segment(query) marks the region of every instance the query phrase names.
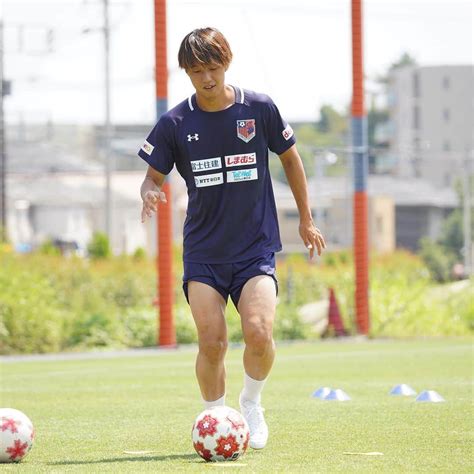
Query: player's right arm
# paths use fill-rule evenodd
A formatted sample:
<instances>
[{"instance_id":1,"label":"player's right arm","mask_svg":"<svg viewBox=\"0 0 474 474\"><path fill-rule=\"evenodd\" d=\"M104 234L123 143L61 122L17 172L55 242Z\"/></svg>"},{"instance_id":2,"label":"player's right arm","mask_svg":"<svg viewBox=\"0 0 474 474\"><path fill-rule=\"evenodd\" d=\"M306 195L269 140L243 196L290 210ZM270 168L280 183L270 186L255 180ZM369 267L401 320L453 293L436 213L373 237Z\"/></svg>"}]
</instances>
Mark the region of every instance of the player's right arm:
<instances>
[{"instance_id":1,"label":"player's right arm","mask_svg":"<svg viewBox=\"0 0 474 474\"><path fill-rule=\"evenodd\" d=\"M165 193L160 190L166 177L167 176L159 172L149 165L144 181L141 186L140 192L143 203L141 218L142 223L146 222L147 217L152 217L153 212L157 212L157 206L160 201L164 203L167 202Z\"/></svg>"}]
</instances>

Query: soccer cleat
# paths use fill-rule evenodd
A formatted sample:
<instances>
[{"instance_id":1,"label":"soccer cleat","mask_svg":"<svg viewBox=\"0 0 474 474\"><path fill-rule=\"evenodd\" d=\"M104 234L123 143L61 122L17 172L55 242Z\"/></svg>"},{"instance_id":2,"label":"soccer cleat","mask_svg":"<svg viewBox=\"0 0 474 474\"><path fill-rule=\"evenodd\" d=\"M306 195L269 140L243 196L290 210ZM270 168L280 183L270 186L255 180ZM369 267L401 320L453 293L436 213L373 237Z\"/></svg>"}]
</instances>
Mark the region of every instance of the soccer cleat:
<instances>
[{"instance_id":1,"label":"soccer cleat","mask_svg":"<svg viewBox=\"0 0 474 474\"><path fill-rule=\"evenodd\" d=\"M249 426L250 436L250 440L249 444L252 449L261 449L266 446L268 438L268 428L263 415L264 409L260 404L247 400L242 399L240 394L239 401L241 412Z\"/></svg>"}]
</instances>

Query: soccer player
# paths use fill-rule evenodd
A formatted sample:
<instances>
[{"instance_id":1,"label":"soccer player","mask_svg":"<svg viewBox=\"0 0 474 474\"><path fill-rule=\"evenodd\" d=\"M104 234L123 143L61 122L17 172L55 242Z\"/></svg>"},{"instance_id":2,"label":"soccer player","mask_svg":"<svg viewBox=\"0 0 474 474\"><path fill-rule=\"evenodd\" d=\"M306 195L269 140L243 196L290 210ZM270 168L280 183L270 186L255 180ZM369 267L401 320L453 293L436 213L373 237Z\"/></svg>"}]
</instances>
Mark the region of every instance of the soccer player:
<instances>
[{"instance_id":1,"label":"soccer player","mask_svg":"<svg viewBox=\"0 0 474 474\"><path fill-rule=\"evenodd\" d=\"M261 404L261 393L274 360L275 350L272 334L278 287L275 272L275 253L282 249L279 232L276 207L270 178L268 148L279 156L298 208L300 218L299 233L312 259L315 251L320 255L325 246L323 236L313 223L308 197L307 184L302 162L296 147L293 131L281 116L277 107L268 96L226 84L225 74L232 60L232 53L226 38L215 28L195 29L182 40L178 55L179 65L189 77L195 90L194 94L163 115L150 133L138 153L149 165L141 190L143 204L142 221L157 211L159 202L166 203L166 197L161 190L163 182L174 166L186 182L188 194L188 204L183 236L183 257L184 265L183 288L197 328L199 347L196 363L196 373L205 407L225 405L225 372L224 359L227 347L225 309L229 295L240 314L244 343L244 386L239 398L241 411L250 427L250 446L255 449L262 449L267 443L268 431Z\"/></svg>"}]
</instances>

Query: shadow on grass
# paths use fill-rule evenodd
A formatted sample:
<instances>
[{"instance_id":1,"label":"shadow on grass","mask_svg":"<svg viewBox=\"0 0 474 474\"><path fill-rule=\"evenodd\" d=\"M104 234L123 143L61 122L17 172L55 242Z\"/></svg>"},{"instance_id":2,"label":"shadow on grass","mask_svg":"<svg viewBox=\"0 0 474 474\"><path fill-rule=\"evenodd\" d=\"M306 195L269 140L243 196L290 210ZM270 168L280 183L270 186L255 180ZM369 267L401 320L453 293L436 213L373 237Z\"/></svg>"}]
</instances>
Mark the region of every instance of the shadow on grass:
<instances>
[{"instance_id":1,"label":"shadow on grass","mask_svg":"<svg viewBox=\"0 0 474 474\"><path fill-rule=\"evenodd\" d=\"M205 461L199 459L196 454L176 454L175 455L147 456L118 457L92 460L71 460L48 463L48 465L54 466L67 465L83 465L96 464L120 462L133 462L156 461L181 460L192 460L196 463L204 463Z\"/></svg>"}]
</instances>

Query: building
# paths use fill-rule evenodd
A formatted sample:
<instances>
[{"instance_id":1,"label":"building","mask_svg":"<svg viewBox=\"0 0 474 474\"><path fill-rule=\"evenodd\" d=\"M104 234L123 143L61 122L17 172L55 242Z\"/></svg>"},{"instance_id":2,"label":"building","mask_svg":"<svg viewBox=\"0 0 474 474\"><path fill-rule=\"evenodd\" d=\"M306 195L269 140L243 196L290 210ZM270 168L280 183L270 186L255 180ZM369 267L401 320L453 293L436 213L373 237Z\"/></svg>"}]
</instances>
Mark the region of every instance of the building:
<instances>
[{"instance_id":1,"label":"building","mask_svg":"<svg viewBox=\"0 0 474 474\"><path fill-rule=\"evenodd\" d=\"M394 69L390 74L388 88L388 104L390 113L389 134L389 146L391 151L397 158L396 174L401 177L426 179L437 186L452 186L468 166L467 160L472 158L471 152L474 148L474 65L461 65L459 66L406 66Z\"/></svg>"},{"instance_id":2,"label":"building","mask_svg":"<svg viewBox=\"0 0 474 474\"><path fill-rule=\"evenodd\" d=\"M426 181L418 178L402 179L390 176L370 176L368 182L368 208L369 242L370 248L380 253L392 252L396 247L416 251L421 237L438 238L443 220L458 204L457 194L450 188L438 188ZM317 225L322 231L330 249L334 250L353 247L353 227L352 214L353 196L352 185L346 177L327 177L318 180L309 179L310 198L313 205L313 215L320 215ZM297 250L300 246L299 237L295 230L298 226L298 215L289 186L278 183L275 190L282 236L286 250Z\"/></svg>"},{"instance_id":3,"label":"building","mask_svg":"<svg viewBox=\"0 0 474 474\"><path fill-rule=\"evenodd\" d=\"M7 183L8 234L17 248L26 250L34 248L49 239L61 241L82 253L86 252L87 245L95 231L104 231L105 215L105 178L101 155L101 129L63 126L56 128L49 139L41 139L41 132L29 126L28 132L33 136L11 137L8 150L9 168ZM398 178L391 176L370 176L368 181L369 201L369 236L371 248L379 252L391 252L398 246L416 251L420 237L428 236L434 239L438 238L443 218L458 205L457 197L453 189L438 186L420 178ZM112 144L115 165L111 180L112 202L112 234L111 243L114 253L131 253L138 247L145 248L150 255L156 253L156 226L154 220L143 225L140 221L141 205L139 190L147 165L135 155L149 126L139 128L116 131ZM317 225L321 228L331 250L352 247L352 180L349 176L339 177L324 177L322 172L309 180L310 199ZM299 217L291 190L287 185L274 180L274 190L279 216L281 235L285 252L305 252L298 231ZM187 192L183 181L175 170L171 173L174 241L181 243L182 229L186 213Z\"/></svg>"},{"instance_id":4,"label":"building","mask_svg":"<svg viewBox=\"0 0 474 474\"><path fill-rule=\"evenodd\" d=\"M86 254L87 246L94 232L103 231L105 218L104 213L105 193L103 172L81 172L34 173L12 173L8 175L7 184L8 193L7 206L8 235L16 248L26 250L35 248L48 240L58 241L75 247L79 254ZM150 225L141 225L141 201L139 195L139 188L143 178L143 172L131 172L114 172L111 181L112 211L111 215L112 229L111 247L115 253L132 253L137 247L153 247L153 230Z\"/></svg>"}]
</instances>

